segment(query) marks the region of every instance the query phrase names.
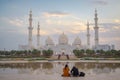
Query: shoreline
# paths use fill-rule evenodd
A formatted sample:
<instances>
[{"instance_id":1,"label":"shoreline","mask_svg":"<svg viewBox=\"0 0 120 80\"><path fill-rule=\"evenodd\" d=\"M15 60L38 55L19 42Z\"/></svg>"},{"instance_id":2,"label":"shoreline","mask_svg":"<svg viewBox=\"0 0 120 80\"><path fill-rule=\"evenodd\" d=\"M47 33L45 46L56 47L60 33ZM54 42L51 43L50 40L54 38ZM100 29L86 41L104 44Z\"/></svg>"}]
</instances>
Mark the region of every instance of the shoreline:
<instances>
[{"instance_id":1,"label":"shoreline","mask_svg":"<svg viewBox=\"0 0 120 80\"><path fill-rule=\"evenodd\" d=\"M93 63L120 63L120 60L36 60L32 61L22 60L16 60L18 61L13 60L9 61L8 60L4 61L0 61L0 63L26 63L39 62L77 62L88 63L86 62Z\"/></svg>"}]
</instances>

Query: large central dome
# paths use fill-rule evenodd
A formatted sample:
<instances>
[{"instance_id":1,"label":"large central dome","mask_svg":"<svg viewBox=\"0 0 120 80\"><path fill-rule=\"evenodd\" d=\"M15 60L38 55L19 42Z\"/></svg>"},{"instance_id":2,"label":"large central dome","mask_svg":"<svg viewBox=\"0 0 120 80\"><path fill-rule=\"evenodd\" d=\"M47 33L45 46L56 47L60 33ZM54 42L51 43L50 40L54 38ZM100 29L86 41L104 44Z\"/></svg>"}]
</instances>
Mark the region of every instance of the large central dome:
<instances>
[{"instance_id":1,"label":"large central dome","mask_svg":"<svg viewBox=\"0 0 120 80\"><path fill-rule=\"evenodd\" d=\"M68 44L68 37L63 33L62 33L59 38L59 44L61 45Z\"/></svg>"}]
</instances>

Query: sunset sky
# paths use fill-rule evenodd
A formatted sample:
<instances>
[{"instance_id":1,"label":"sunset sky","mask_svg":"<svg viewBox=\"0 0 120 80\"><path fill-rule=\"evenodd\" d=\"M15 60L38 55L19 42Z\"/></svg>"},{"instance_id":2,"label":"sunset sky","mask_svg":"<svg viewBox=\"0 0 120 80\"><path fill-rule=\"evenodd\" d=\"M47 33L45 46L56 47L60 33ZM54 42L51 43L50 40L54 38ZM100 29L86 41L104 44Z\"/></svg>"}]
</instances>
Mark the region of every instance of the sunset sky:
<instances>
[{"instance_id":1,"label":"sunset sky","mask_svg":"<svg viewBox=\"0 0 120 80\"><path fill-rule=\"evenodd\" d=\"M99 33L100 44L107 44L111 45L114 44L116 49L120 49L120 0L0 0L0 50L5 50L3 49L9 50L14 49L18 49L18 45L27 45L28 43L28 26L29 11L32 10L33 18L33 44L36 48L36 37L38 20L40 22L41 32L41 40L40 44L43 45L45 44L45 41L48 36L50 36L56 44L58 43L58 39L60 34L64 33L68 36L70 45L73 42L75 37L79 36L83 45L86 45L86 25L87 21L89 21L91 25L90 26L90 38L91 46L94 45L94 28L93 30L94 24L94 18L95 8L96 8L98 13Z\"/></svg>"}]
</instances>

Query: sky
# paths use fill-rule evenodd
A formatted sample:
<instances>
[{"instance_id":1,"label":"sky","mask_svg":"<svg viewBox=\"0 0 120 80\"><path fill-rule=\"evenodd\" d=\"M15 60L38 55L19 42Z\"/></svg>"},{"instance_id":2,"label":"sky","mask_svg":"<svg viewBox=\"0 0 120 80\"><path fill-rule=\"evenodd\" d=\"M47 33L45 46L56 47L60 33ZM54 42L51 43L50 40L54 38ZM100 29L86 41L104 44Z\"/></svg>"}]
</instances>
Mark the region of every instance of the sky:
<instances>
[{"instance_id":1,"label":"sky","mask_svg":"<svg viewBox=\"0 0 120 80\"><path fill-rule=\"evenodd\" d=\"M120 50L120 9L119 11L120 5L120 0L0 0L0 50L7 50L18 49L19 44L20 45L27 45L28 43L28 32L29 20L28 22L29 15L29 11L32 10L33 18L33 44L36 48L37 40L36 42L37 29L38 21L40 24L40 36L41 34L40 43L41 45L45 45L45 41L48 36L50 36L53 40L55 44L58 44L58 41L59 35L63 33L63 32L67 35L69 40L69 44L73 44L72 43L77 36L81 39L82 45L87 45L86 30L87 27L86 24L88 20L90 24L90 40L91 48L93 44L94 46L94 19L95 9L96 9L98 14L99 38L99 44L104 44L115 45L115 49Z\"/></svg>"}]
</instances>

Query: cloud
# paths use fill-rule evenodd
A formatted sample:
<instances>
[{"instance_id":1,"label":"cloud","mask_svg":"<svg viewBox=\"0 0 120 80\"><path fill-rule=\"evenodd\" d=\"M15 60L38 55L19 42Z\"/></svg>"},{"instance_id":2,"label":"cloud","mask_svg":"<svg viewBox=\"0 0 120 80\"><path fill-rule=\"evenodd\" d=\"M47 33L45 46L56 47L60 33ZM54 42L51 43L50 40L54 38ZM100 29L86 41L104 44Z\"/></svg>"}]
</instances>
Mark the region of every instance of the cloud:
<instances>
[{"instance_id":1,"label":"cloud","mask_svg":"<svg viewBox=\"0 0 120 80\"><path fill-rule=\"evenodd\" d=\"M120 30L120 23L104 23L100 25L103 27L104 27L104 29L111 31Z\"/></svg>"},{"instance_id":2,"label":"cloud","mask_svg":"<svg viewBox=\"0 0 120 80\"><path fill-rule=\"evenodd\" d=\"M52 32L50 31L52 30L42 29L40 31L40 35L44 36L49 35L53 34L52 33L53 32L55 31L53 29ZM37 30L33 29L33 35L37 35Z\"/></svg>"},{"instance_id":3,"label":"cloud","mask_svg":"<svg viewBox=\"0 0 120 80\"><path fill-rule=\"evenodd\" d=\"M23 20L19 19L11 19L13 20L9 20L9 23L15 26L21 27L25 25L24 24Z\"/></svg>"},{"instance_id":4,"label":"cloud","mask_svg":"<svg viewBox=\"0 0 120 80\"><path fill-rule=\"evenodd\" d=\"M115 19L114 22L119 23L120 23L120 20L119 19Z\"/></svg>"},{"instance_id":5,"label":"cloud","mask_svg":"<svg viewBox=\"0 0 120 80\"><path fill-rule=\"evenodd\" d=\"M120 26L115 26L112 28L120 30Z\"/></svg>"},{"instance_id":6,"label":"cloud","mask_svg":"<svg viewBox=\"0 0 120 80\"><path fill-rule=\"evenodd\" d=\"M52 20L47 20L47 23L52 26L52 28L53 28L53 26L58 29L57 30L56 29L54 29L55 31L53 31L53 33L59 32L59 33L61 32L60 30L64 31L64 32L69 32L69 33L80 33L80 32L86 31L86 25L83 22L79 22L79 21L67 21L67 20L59 20L57 21L57 20L56 21L52 21ZM57 27L54 26L57 26ZM50 30L50 29L49 29ZM52 30L53 30L53 29ZM58 31L59 30L59 31Z\"/></svg>"},{"instance_id":7,"label":"cloud","mask_svg":"<svg viewBox=\"0 0 120 80\"><path fill-rule=\"evenodd\" d=\"M109 3L107 1L103 0L93 0L92 3L96 5L107 5Z\"/></svg>"},{"instance_id":8,"label":"cloud","mask_svg":"<svg viewBox=\"0 0 120 80\"><path fill-rule=\"evenodd\" d=\"M98 25L109 27L116 26L120 26L120 23L110 22L112 23L101 23Z\"/></svg>"},{"instance_id":9,"label":"cloud","mask_svg":"<svg viewBox=\"0 0 120 80\"><path fill-rule=\"evenodd\" d=\"M78 33L85 31L86 31L86 27L87 27L84 23L76 21L75 22L71 22L70 26L71 24L71 32Z\"/></svg>"},{"instance_id":10,"label":"cloud","mask_svg":"<svg viewBox=\"0 0 120 80\"><path fill-rule=\"evenodd\" d=\"M107 32L109 30L104 28L105 27L100 27L99 30L101 32Z\"/></svg>"},{"instance_id":11,"label":"cloud","mask_svg":"<svg viewBox=\"0 0 120 80\"><path fill-rule=\"evenodd\" d=\"M61 30L57 29L53 29L54 32L58 34L61 34L63 32Z\"/></svg>"},{"instance_id":12,"label":"cloud","mask_svg":"<svg viewBox=\"0 0 120 80\"><path fill-rule=\"evenodd\" d=\"M20 27L24 27L26 24L26 20L25 19L27 18L23 17L20 18L16 17L18 18L14 17L15 18L7 17L0 17L0 21L3 23L1 24L7 27L10 26Z\"/></svg>"},{"instance_id":13,"label":"cloud","mask_svg":"<svg viewBox=\"0 0 120 80\"><path fill-rule=\"evenodd\" d=\"M15 18L11 17L13 18L9 17L1 17L0 20L0 32L4 33L5 32L7 34L13 33L14 34L27 34L26 30L27 30L26 26L27 28L26 23L26 22L24 17L19 18L17 17L18 18L14 17Z\"/></svg>"},{"instance_id":14,"label":"cloud","mask_svg":"<svg viewBox=\"0 0 120 80\"><path fill-rule=\"evenodd\" d=\"M70 14L62 12L57 11L55 12L45 12L44 11L43 16L48 18L51 17L57 17L61 18L62 17L69 16Z\"/></svg>"},{"instance_id":15,"label":"cloud","mask_svg":"<svg viewBox=\"0 0 120 80\"><path fill-rule=\"evenodd\" d=\"M120 37L103 37L101 38L100 39L100 43L107 43L105 42L110 43L114 41L115 42L120 42Z\"/></svg>"},{"instance_id":16,"label":"cloud","mask_svg":"<svg viewBox=\"0 0 120 80\"><path fill-rule=\"evenodd\" d=\"M111 31L116 30L120 30L120 23L118 21L120 20L117 20L117 22L112 22L104 23L100 23L98 24L99 28L100 31L103 32ZM94 23L89 24L93 26L94 26Z\"/></svg>"}]
</instances>

